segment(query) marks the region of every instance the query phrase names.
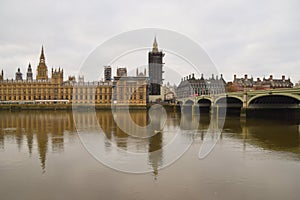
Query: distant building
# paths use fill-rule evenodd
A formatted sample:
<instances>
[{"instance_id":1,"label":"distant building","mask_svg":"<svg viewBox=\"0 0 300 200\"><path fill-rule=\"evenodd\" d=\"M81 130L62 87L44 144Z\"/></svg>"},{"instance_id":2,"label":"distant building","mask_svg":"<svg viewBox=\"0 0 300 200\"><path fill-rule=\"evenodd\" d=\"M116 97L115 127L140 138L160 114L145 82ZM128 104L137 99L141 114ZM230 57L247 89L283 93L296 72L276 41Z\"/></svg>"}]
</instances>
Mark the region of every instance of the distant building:
<instances>
[{"instance_id":1,"label":"distant building","mask_svg":"<svg viewBox=\"0 0 300 200\"><path fill-rule=\"evenodd\" d=\"M243 76L245 77L243 78L237 78L236 74L235 76L234 74L234 79L231 86L228 85L227 88L231 88L232 92L236 91L253 90L263 90L281 88L291 88L293 87L293 83L291 82L290 78L286 79L284 75L283 75L281 79L274 79L272 75L271 74L269 78L263 78L262 80L259 78L255 81L252 76L250 79L247 74Z\"/></svg>"},{"instance_id":2,"label":"distant building","mask_svg":"<svg viewBox=\"0 0 300 200\"><path fill-rule=\"evenodd\" d=\"M201 78L195 78L193 74L182 78L182 79L176 90L176 94L178 98L182 98L194 96L209 95L220 94L225 92L226 83L221 74L220 78L217 77L219 76L214 77L214 75L213 74L211 78L205 79L204 78L202 73Z\"/></svg>"},{"instance_id":3,"label":"distant building","mask_svg":"<svg viewBox=\"0 0 300 200\"><path fill-rule=\"evenodd\" d=\"M163 98L164 102L173 103L175 102L176 96L176 87L175 85L171 86L169 83L169 81L165 86L164 84L162 88L164 99Z\"/></svg>"}]
</instances>

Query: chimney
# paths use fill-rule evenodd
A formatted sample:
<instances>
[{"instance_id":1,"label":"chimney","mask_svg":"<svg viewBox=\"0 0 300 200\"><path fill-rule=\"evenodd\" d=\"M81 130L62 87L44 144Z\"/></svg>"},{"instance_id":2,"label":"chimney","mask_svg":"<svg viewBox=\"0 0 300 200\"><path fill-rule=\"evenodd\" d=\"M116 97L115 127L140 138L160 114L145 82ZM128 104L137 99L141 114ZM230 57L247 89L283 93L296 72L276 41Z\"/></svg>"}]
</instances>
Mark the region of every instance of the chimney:
<instances>
[{"instance_id":1,"label":"chimney","mask_svg":"<svg viewBox=\"0 0 300 200\"><path fill-rule=\"evenodd\" d=\"M236 74L234 74L234 82L236 79Z\"/></svg>"},{"instance_id":2,"label":"chimney","mask_svg":"<svg viewBox=\"0 0 300 200\"><path fill-rule=\"evenodd\" d=\"M194 73L192 73L192 77L194 80Z\"/></svg>"},{"instance_id":3,"label":"chimney","mask_svg":"<svg viewBox=\"0 0 300 200\"><path fill-rule=\"evenodd\" d=\"M282 80L285 81L285 75L282 75Z\"/></svg>"},{"instance_id":4,"label":"chimney","mask_svg":"<svg viewBox=\"0 0 300 200\"><path fill-rule=\"evenodd\" d=\"M246 73L244 76L245 81L246 80L248 79L248 75Z\"/></svg>"}]
</instances>

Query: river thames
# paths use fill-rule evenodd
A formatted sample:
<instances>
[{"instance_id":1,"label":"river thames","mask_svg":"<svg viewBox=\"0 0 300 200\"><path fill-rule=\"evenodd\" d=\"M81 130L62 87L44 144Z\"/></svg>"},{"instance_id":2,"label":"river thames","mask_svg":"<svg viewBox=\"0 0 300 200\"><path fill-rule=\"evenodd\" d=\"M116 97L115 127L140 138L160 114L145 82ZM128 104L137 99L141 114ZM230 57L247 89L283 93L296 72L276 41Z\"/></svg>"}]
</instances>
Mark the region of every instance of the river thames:
<instances>
[{"instance_id":1,"label":"river thames","mask_svg":"<svg viewBox=\"0 0 300 200\"><path fill-rule=\"evenodd\" d=\"M300 193L300 129L299 120L265 119L267 118L242 120L238 117L232 116L227 116L220 137L212 152L204 159L199 159L198 154L207 130L211 122L211 116L203 115L195 117L168 111L166 121L162 130L151 137L138 139L123 132L117 125L111 111L97 111L95 116L103 131L99 133L106 137L104 142L97 144L105 151L106 156L114 161L118 158L113 148L145 153L145 158L135 162L148 167L149 173L136 174L120 172L102 164L89 153L78 135L73 113L69 111L0 111L0 200L17 199L139 199L263 199L299 199ZM180 158L170 165L160 170L170 157L170 151L161 151L153 157L151 153L168 144L173 138L175 133L180 135L179 138L186 138L193 143ZM131 119L140 126L145 126L150 122L145 110L131 112ZM76 114L88 127L93 113L82 111ZM196 121L198 126L195 134L186 134L186 128ZM127 123L128 118L123 118L123 124ZM89 134L88 130L84 134Z\"/></svg>"}]
</instances>

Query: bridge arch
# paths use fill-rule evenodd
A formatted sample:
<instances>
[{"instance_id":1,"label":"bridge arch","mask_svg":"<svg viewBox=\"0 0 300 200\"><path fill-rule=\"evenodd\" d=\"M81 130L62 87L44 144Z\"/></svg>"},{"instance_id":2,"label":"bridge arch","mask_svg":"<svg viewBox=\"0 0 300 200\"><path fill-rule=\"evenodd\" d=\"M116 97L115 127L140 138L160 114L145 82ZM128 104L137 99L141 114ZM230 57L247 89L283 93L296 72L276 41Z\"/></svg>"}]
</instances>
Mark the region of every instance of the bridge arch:
<instances>
[{"instance_id":1,"label":"bridge arch","mask_svg":"<svg viewBox=\"0 0 300 200\"><path fill-rule=\"evenodd\" d=\"M241 103L242 105L243 101L242 97L237 96L233 95L227 95L225 96L221 96L215 99L214 105L215 104L222 102L220 101L225 101L222 99L226 99L227 104L230 103Z\"/></svg>"},{"instance_id":2,"label":"bridge arch","mask_svg":"<svg viewBox=\"0 0 300 200\"><path fill-rule=\"evenodd\" d=\"M223 96L217 99L216 99L215 103L215 107L223 109L221 111L221 113L224 115L240 115L242 107L243 107L243 102L241 99L234 96Z\"/></svg>"},{"instance_id":3,"label":"bridge arch","mask_svg":"<svg viewBox=\"0 0 300 200\"><path fill-rule=\"evenodd\" d=\"M185 101L184 104L185 105L193 105L194 103L194 101L190 99L189 99Z\"/></svg>"},{"instance_id":4,"label":"bridge arch","mask_svg":"<svg viewBox=\"0 0 300 200\"><path fill-rule=\"evenodd\" d=\"M208 98L203 98L201 99L197 99L197 104L202 104L200 103L205 104L211 104L212 102L212 100Z\"/></svg>"},{"instance_id":5,"label":"bridge arch","mask_svg":"<svg viewBox=\"0 0 300 200\"><path fill-rule=\"evenodd\" d=\"M274 104L276 103L276 99L280 104L295 104L300 103L300 95L291 94L285 93L277 93L275 94L262 94L251 97L247 102L247 107L249 107L254 104L258 104L262 102L264 101L262 100L268 101Z\"/></svg>"},{"instance_id":6,"label":"bridge arch","mask_svg":"<svg viewBox=\"0 0 300 200\"><path fill-rule=\"evenodd\" d=\"M212 98L209 96L198 96L196 100L197 100L197 102L202 99L206 99L212 102Z\"/></svg>"},{"instance_id":7,"label":"bridge arch","mask_svg":"<svg viewBox=\"0 0 300 200\"><path fill-rule=\"evenodd\" d=\"M197 103L198 108L199 106L199 111L203 113L208 113L210 111L212 104L212 100L208 98L202 98L200 99L196 99L198 100Z\"/></svg>"},{"instance_id":8,"label":"bridge arch","mask_svg":"<svg viewBox=\"0 0 300 200\"><path fill-rule=\"evenodd\" d=\"M177 101L177 105L181 106L182 104L183 106L183 102L181 101Z\"/></svg>"}]
</instances>

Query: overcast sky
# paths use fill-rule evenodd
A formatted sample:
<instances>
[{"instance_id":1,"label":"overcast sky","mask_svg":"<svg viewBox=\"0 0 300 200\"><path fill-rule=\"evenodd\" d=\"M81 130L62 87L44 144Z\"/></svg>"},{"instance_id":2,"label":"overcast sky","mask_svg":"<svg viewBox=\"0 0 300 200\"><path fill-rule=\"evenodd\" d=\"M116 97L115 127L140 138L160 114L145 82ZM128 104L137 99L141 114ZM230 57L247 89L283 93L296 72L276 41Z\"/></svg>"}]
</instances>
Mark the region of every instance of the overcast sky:
<instances>
[{"instance_id":1,"label":"overcast sky","mask_svg":"<svg viewBox=\"0 0 300 200\"><path fill-rule=\"evenodd\" d=\"M13 78L15 72L19 66L24 74L30 61L35 72L39 57L41 45L44 45L48 70L52 67L64 67L65 76L76 74L80 66L92 51L102 43L114 36L127 31L151 27L171 30L186 35L204 48L217 67L218 72L223 73L226 80L231 81L234 73L241 77L246 73L255 78L272 74L277 78L284 74L295 82L300 80L299 68L300 64L300 0L271 0L267 1L255 0L248 1L228 0L212 0L178 1L174 0L156 1L143 1L139 0L133 1L82 1L28 0L24 1L6 0L0 0L0 69L4 69L5 78ZM150 46L153 41L149 41ZM166 56L166 66L168 61Z\"/></svg>"}]
</instances>

